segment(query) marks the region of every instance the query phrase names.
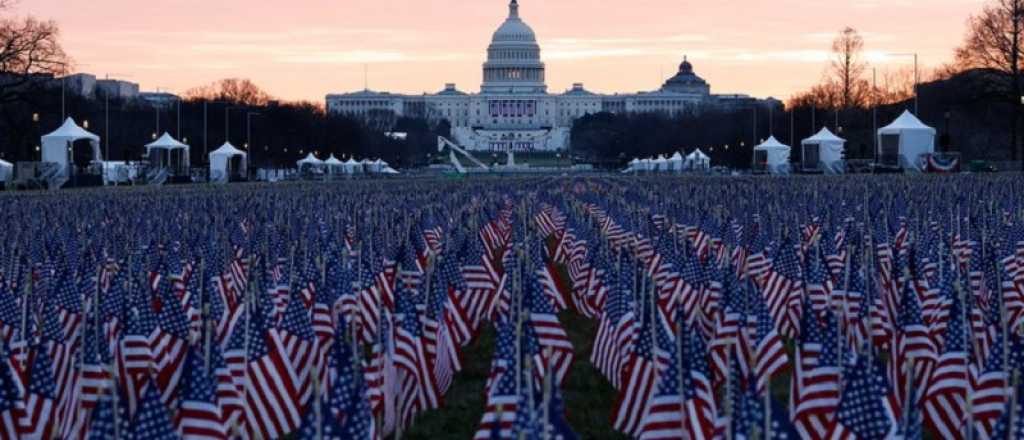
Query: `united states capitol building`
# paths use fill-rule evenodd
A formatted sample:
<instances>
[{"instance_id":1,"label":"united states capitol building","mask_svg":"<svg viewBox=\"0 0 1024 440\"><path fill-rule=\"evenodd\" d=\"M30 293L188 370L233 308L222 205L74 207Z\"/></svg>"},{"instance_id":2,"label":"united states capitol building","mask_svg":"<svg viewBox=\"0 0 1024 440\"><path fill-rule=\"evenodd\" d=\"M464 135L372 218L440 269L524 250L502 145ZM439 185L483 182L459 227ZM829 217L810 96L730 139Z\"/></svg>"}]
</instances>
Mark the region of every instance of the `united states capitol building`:
<instances>
[{"instance_id":1,"label":"united states capitol building","mask_svg":"<svg viewBox=\"0 0 1024 440\"><path fill-rule=\"evenodd\" d=\"M745 95L713 95L707 82L695 74L692 64L684 58L676 74L670 78L656 91L625 94L599 94L588 91L580 82L564 93L549 93L545 81L545 67L535 33L521 17L518 0L511 0L508 19L494 32L483 68L483 81L479 94L466 93L457 89L455 84L446 84L443 90L435 94L407 95L366 90L342 94L331 94L326 97L327 112L365 118L422 117L433 121L446 120L450 123L453 140L466 149L476 151L558 151L568 148L573 121L585 115L602 112L621 113L639 113L658 112L675 115L705 111L709 109L739 109L779 102L773 100L761 101Z\"/></svg>"}]
</instances>

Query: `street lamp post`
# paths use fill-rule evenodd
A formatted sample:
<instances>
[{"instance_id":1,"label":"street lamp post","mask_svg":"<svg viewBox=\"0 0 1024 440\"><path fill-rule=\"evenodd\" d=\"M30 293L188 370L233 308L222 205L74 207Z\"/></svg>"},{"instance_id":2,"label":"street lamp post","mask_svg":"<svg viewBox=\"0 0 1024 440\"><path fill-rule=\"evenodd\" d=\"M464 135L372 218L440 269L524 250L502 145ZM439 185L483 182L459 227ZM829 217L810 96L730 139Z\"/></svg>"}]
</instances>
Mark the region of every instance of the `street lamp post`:
<instances>
[{"instance_id":1,"label":"street lamp post","mask_svg":"<svg viewBox=\"0 0 1024 440\"><path fill-rule=\"evenodd\" d=\"M229 105L225 107L225 142L230 143L230 111L235 110L239 110L246 109L245 107L235 106L231 106Z\"/></svg>"},{"instance_id":2,"label":"street lamp post","mask_svg":"<svg viewBox=\"0 0 1024 440\"><path fill-rule=\"evenodd\" d=\"M250 157L252 156L252 152L256 150L256 148L249 148L249 146L252 146L251 133L251 124L252 116L259 116L262 114L258 112L253 112L249 111L251 112L247 112L246 119L247 124L246 131L246 143L249 150ZM254 167L257 161L253 160Z\"/></svg>"},{"instance_id":3,"label":"street lamp post","mask_svg":"<svg viewBox=\"0 0 1024 440\"><path fill-rule=\"evenodd\" d=\"M34 137L37 138L39 137L39 131L40 113L32 113L32 119L34 130ZM39 143L35 147L35 151L41 153L41 149ZM41 156L40 159L41 161Z\"/></svg>"},{"instance_id":4,"label":"street lamp post","mask_svg":"<svg viewBox=\"0 0 1024 440\"><path fill-rule=\"evenodd\" d=\"M914 114L919 117L919 94L918 90L919 84L919 70L918 53L892 53L891 56L913 57L914 61Z\"/></svg>"}]
</instances>

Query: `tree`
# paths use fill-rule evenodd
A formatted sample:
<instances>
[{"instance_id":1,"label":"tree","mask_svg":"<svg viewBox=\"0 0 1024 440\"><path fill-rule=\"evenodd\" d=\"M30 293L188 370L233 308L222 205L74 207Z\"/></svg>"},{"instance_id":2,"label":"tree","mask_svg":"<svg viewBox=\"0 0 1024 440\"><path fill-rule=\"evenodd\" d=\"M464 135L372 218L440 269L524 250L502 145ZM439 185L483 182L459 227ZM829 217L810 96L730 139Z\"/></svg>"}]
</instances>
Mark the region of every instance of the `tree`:
<instances>
[{"instance_id":1,"label":"tree","mask_svg":"<svg viewBox=\"0 0 1024 440\"><path fill-rule=\"evenodd\" d=\"M786 106L790 107L804 107L822 109L838 109L841 104L841 88L839 84L829 80L826 78L822 83L812 86L809 90L793 95Z\"/></svg>"},{"instance_id":2,"label":"tree","mask_svg":"<svg viewBox=\"0 0 1024 440\"><path fill-rule=\"evenodd\" d=\"M68 59L59 42L59 28L53 21L41 21L31 17L21 19L0 16L0 103L9 103L25 99L35 87L43 84L38 78L56 75L67 70ZM0 0L0 14L13 3L8 0Z\"/></svg>"},{"instance_id":3,"label":"tree","mask_svg":"<svg viewBox=\"0 0 1024 440\"><path fill-rule=\"evenodd\" d=\"M899 69L883 71L879 79L875 93L876 103L882 105L897 104L914 98L916 85L913 68L907 67Z\"/></svg>"},{"instance_id":4,"label":"tree","mask_svg":"<svg viewBox=\"0 0 1024 440\"><path fill-rule=\"evenodd\" d=\"M192 100L225 101L240 105L257 106L264 106L273 99L269 94L249 79L227 78L215 82L211 84L190 89L185 92L185 99Z\"/></svg>"},{"instance_id":5,"label":"tree","mask_svg":"<svg viewBox=\"0 0 1024 440\"><path fill-rule=\"evenodd\" d=\"M964 43L956 52L956 62L962 68L983 68L992 69L1010 77L1004 94L1012 103L1011 146L1024 167L1024 151L1018 140L1018 128L1022 91L1020 76L1022 59L1021 54L1024 35L1024 0L992 0L979 14L971 16L968 21L968 28Z\"/></svg>"},{"instance_id":6,"label":"tree","mask_svg":"<svg viewBox=\"0 0 1024 440\"><path fill-rule=\"evenodd\" d=\"M839 34L832 44L833 59L831 63L831 71L833 82L839 86L840 109L847 109L863 105L866 93L867 85L863 78L866 67L863 57L864 41L858 32L850 27L846 27Z\"/></svg>"}]
</instances>

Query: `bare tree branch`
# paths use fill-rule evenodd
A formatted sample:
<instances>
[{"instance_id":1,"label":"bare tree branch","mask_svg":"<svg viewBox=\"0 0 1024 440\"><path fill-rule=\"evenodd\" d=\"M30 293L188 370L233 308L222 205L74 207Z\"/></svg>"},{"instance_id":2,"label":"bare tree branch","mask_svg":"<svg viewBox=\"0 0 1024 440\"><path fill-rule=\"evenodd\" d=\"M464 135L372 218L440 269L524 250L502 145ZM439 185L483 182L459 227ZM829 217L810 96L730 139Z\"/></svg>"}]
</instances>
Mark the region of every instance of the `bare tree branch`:
<instances>
[{"instance_id":1,"label":"bare tree branch","mask_svg":"<svg viewBox=\"0 0 1024 440\"><path fill-rule=\"evenodd\" d=\"M867 65L863 60L864 40L855 29L848 27L841 31L832 44L833 59L831 63L832 80L840 86L840 108L847 109L860 106L864 104L868 89L863 77Z\"/></svg>"},{"instance_id":2,"label":"bare tree branch","mask_svg":"<svg viewBox=\"0 0 1024 440\"><path fill-rule=\"evenodd\" d=\"M59 42L59 28L53 21L41 21L30 17L25 19L5 18L0 17L0 102L12 102L23 98L31 87L40 83L39 78L65 72L69 61ZM9 7L11 3L7 0L0 0L0 5Z\"/></svg>"},{"instance_id":3,"label":"bare tree branch","mask_svg":"<svg viewBox=\"0 0 1024 440\"><path fill-rule=\"evenodd\" d=\"M260 106L267 104L273 98L266 92L249 79L230 78L220 80L211 84L197 87L185 91L185 98L189 100L210 100L225 101L243 105Z\"/></svg>"}]
</instances>

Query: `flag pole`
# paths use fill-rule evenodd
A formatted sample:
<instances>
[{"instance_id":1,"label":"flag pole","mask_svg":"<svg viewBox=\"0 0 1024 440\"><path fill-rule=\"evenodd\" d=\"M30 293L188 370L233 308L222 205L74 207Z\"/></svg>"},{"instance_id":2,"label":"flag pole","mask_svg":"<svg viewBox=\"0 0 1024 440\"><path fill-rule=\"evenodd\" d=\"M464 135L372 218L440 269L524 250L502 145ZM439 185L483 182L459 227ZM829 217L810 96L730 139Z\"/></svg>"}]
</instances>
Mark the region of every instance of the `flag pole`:
<instances>
[{"instance_id":1,"label":"flag pole","mask_svg":"<svg viewBox=\"0 0 1024 440\"><path fill-rule=\"evenodd\" d=\"M312 364L313 398L313 405L315 413L315 424L316 440L323 440L323 419L320 386L321 388L318 367L315 361Z\"/></svg>"}]
</instances>

